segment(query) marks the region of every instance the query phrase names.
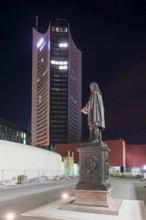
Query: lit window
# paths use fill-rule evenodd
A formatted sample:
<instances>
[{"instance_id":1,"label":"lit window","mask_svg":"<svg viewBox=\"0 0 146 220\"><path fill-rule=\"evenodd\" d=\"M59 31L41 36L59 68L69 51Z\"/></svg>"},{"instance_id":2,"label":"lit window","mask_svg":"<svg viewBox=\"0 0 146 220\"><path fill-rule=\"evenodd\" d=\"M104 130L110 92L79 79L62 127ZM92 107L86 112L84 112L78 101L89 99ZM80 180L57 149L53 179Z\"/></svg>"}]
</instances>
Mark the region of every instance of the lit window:
<instances>
[{"instance_id":1,"label":"lit window","mask_svg":"<svg viewBox=\"0 0 146 220\"><path fill-rule=\"evenodd\" d=\"M60 60L59 65L67 65L67 61L61 61Z\"/></svg>"},{"instance_id":2,"label":"lit window","mask_svg":"<svg viewBox=\"0 0 146 220\"><path fill-rule=\"evenodd\" d=\"M52 60L51 59L51 64L58 64L58 61Z\"/></svg>"},{"instance_id":3,"label":"lit window","mask_svg":"<svg viewBox=\"0 0 146 220\"><path fill-rule=\"evenodd\" d=\"M67 66L59 66L59 69L67 69Z\"/></svg>"},{"instance_id":4,"label":"lit window","mask_svg":"<svg viewBox=\"0 0 146 220\"><path fill-rule=\"evenodd\" d=\"M58 88L51 88L51 90L56 91L60 91L60 89Z\"/></svg>"},{"instance_id":5,"label":"lit window","mask_svg":"<svg viewBox=\"0 0 146 220\"><path fill-rule=\"evenodd\" d=\"M59 32L59 27L56 27L56 32Z\"/></svg>"},{"instance_id":6,"label":"lit window","mask_svg":"<svg viewBox=\"0 0 146 220\"><path fill-rule=\"evenodd\" d=\"M43 44L44 40L43 36L38 42L37 44L37 48L38 48Z\"/></svg>"},{"instance_id":7,"label":"lit window","mask_svg":"<svg viewBox=\"0 0 146 220\"><path fill-rule=\"evenodd\" d=\"M63 65L67 65L67 61L63 61L63 63L62 61Z\"/></svg>"},{"instance_id":8,"label":"lit window","mask_svg":"<svg viewBox=\"0 0 146 220\"><path fill-rule=\"evenodd\" d=\"M66 43L59 43L59 47L67 47L69 45Z\"/></svg>"},{"instance_id":9,"label":"lit window","mask_svg":"<svg viewBox=\"0 0 146 220\"><path fill-rule=\"evenodd\" d=\"M42 64L44 62L44 58L42 56L41 61Z\"/></svg>"},{"instance_id":10,"label":"lit window","mask_svg":"<svg viewBox=\"0 0 146 220\"><path fill-rule=\"evenodd\" d=\"M38 77L37 82L37 83L41 81L40 80Z\"/></svg>"},{"instance_id":11,"label":"lit window","mask_svg":"<svg viewBox=\"0 0 146 220\"><path fill-rule=\"evenodd\" d=\"M66 28L64 28L64 32L67 32L69 30Z\"/></svg>"},{"instance_id":12,"label":"lit window","mask_svg":"<svg viewBox=\"0 0 146 220\"><path fill-rule=\"evenodd\" d=\"M62 65L67 65L67 61L63 61L51 60L51 64Z\"/></svg>"},{"instance_id":13,"label":"lit window","mask_svg":"<svg viewBox=\"0 0 146 220\"><path fill-rule=\"evenodd\" d=\"M55 27L53 25L52 27L52 31L55 31Z\"/></svg>"}]
</instances>

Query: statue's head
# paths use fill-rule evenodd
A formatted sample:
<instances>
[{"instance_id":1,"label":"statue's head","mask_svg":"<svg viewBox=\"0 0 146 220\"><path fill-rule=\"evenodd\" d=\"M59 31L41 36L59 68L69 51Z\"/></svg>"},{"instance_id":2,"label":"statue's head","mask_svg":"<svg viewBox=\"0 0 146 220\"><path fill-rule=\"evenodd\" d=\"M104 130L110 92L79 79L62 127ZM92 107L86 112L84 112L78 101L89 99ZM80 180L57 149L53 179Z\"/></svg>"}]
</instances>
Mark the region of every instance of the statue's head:
<instances>
[{"instance_id":1,"label":"statue's head","mask_svg":"<svg viewBox=\"0 0 146 220\"><path fill-rule=\"evenodd\" d=\"M94 82L92 82L89 86L92 92L93 91L100 91L98 84Z\"/></svg>"}]
</instances>

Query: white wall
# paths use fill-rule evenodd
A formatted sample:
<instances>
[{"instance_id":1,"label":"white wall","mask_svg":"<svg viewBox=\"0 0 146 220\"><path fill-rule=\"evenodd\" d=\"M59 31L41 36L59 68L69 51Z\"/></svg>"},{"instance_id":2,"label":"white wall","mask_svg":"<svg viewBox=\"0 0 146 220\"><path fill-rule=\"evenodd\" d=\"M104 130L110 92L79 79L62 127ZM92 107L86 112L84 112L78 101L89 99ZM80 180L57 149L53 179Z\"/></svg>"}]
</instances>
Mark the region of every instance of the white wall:
<instances>
[{"instance_id":1,"label":"white wall","mask_svg":"<svg viewBox=\"0 0 146 220\"><path fill-rule=\"evenodd\" d=\"M0 180L12 179L20 175L26 174L29 180L29 178L31 178L41 176L48 176L52 178L53 176L57 175L61 175L62 158L59 154L42 149L32 146L25 145L17 143L0 140Z\"/></svg>"}]
</instances>

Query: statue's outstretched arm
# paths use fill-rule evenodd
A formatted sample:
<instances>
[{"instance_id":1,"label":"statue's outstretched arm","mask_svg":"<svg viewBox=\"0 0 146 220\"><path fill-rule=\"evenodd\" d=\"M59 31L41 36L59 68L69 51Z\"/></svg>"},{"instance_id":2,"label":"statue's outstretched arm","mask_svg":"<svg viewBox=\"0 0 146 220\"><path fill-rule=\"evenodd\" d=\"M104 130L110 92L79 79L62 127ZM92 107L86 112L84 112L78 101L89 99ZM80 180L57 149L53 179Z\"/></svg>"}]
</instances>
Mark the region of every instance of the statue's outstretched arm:
<instances>
[{"instance_id":1,"label":"statue's outstretched arm","mask_svg":"<svg viewBox=\"0 0 146 220\"><path fill-rule=\"evenodd\" d=\"M90 112L91 108L90 102L88 102L85 107L81 109L81 112L85 114L88 114Z\"/></svg>"}]
</instances>

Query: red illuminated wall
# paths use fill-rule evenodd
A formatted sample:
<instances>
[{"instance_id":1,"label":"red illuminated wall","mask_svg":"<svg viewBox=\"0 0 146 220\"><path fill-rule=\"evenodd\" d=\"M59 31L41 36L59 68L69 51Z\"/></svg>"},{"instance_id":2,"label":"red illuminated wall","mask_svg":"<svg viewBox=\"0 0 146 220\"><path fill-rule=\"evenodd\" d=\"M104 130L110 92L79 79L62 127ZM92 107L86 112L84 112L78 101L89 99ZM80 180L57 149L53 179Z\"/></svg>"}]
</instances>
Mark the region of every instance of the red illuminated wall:
<instances>
[{"instance_id":1,"label":"red illuminated wall","mask_svg":"<svg viewBox=\"0 0 146 220\"><path fill-rule=\"evenodd\" d=\"M109 164L110 166L137 167L141 167L146 164L146 145L132 145L126 144L126 147L125 145L125 141L121 139L119 140L110 140L104 141L108 146L110 148L109 157ZM80 146L81 143L75 143L71 144L58 144L57 147L56 152L62 155L62 157L67 156L69 150L72 155L72 151L74 154L74 158L76 163L80 162L79 161L79 154L77 150Z\"/></svg>"},{"instance_id":2,"label":"red illuminated wall","mask_svg":"<svg viewBox=\"0 0 146 220\"><path fill-rule=\"evenodd\" d=\"M120 140L104 141L107 144L111 151L110 150L109 157L109 165L112 166L126 166L126 162L125 147L125 143L121 138ZM66 156L68 155L68 151L70 151L70 153L74 152L74 158L76 163L80 162L79 161L79 154L77 150L80 146L81 143L74 143L70 144L57 144L56 147L56 152L62 155L62 157Z\"/></svg>"},{"instance_id":3,"label":"red illuminated wall","mask_svg":"<svg viewBox=\"0 0 146 220\"><path fill-rule=\"evenodd\" d=\"M105 141L105 142L108 146L110 148L109 157L109 165L112 166L121 166L126 167L126 149L124 140L120 139L121 140L113 140Z\"/></svg>"},{"instance_id":4,"label":"red illuminated wall","mask_svg":"<svg viewBox=\"0 0 146 220\"><path fill-rule=\"evenodd\" d=\"M146 164L146 145L133 145L127 144L126 147L127 150L126 155L127 159L126 157L127 161L127 167L144 167L142 166Z\"/></svg>"}]
</instances>

